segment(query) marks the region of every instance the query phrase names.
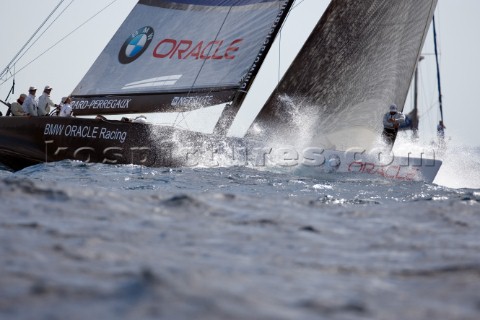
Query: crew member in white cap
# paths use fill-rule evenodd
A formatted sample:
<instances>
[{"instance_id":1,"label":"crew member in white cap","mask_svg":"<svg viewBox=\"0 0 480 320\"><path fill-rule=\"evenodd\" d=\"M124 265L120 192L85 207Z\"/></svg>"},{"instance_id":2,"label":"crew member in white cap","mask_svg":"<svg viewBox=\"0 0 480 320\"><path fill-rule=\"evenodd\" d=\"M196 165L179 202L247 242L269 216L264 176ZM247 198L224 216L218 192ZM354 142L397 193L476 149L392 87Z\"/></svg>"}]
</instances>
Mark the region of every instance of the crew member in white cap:
<instances>
[{"instance_id":1,"label":"crew member in white cap","mask_svg":"<svg viewBox=\"0 0 480 320\"><path fill-rule=\"evenodd\" d=\"M47 85L44 89L43 94L39 97L38 102L38 116L48 116L50 112L50 107L54 107L56 106L53 102L50 97L50 94L53 88Z\"/></svg>"},{"instance_id":2,"label":"crew member in white cap","mask_svg":"<svg viewBox=\"0 0 480 320\"><path fill-rule=\"evenodd\" d=\"M405 115L398 111L397 105L393 104L389 106L389 110L384 116L383 121L384 129L382 135L383 139L388 145L393 146L398 130L400 125L405 122Z\"/></svg>"},{"instance_id":3,"label":"crew member in white cap","mask_svg":"<svg viewBox=\"0 0 480 320\"><path fill-rule=\"evenodd\" d=\"M24 112L29 116L37 116L38 102L35 95L36 95L36 87L31 86L29 89L29 94L25 100L22 106Z\"/></svg>"}]
</instances>

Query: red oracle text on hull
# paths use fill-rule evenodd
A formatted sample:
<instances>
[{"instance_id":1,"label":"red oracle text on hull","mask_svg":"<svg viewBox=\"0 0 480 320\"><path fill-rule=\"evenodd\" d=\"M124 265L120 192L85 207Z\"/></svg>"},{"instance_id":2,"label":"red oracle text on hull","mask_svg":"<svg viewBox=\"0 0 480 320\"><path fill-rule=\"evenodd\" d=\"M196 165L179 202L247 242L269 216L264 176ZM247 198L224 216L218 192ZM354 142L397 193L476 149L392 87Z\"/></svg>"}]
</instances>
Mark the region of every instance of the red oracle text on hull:
<instances>
[{"instance_id":1,"label":"red oracle text on hull","mask_svg":"<svg viewBox=\"0 0 480 320\"><path fill-rule=\"evenodd\" d=\"M221 59L229 60L236 59L234 53L240 49L239 45L244 39L236 39L227 45L225 45L225 40L216 40L207 42L201 41L195 44L193 41L184 39L179 41L172 39L164 39L158 43L153 52L153 57L161 59L196 59L207 60L211 59L216 60L223 60Z\"/></svg>"},{"instance_id":2,"label":"red oracle text on hull","mask_svg":"<svg viewBox=\"0 0 480 320\"><path fill-rule=\"evenodd\" d=\"M419 168L416 168L407 166L393 165L385 166L367 162L355 161L350 163L348 167L348 172L357 172L369 174L377 174L386 178L407 181L411 181L420 180L421 174Z\"/></svg>"}]
</instances>

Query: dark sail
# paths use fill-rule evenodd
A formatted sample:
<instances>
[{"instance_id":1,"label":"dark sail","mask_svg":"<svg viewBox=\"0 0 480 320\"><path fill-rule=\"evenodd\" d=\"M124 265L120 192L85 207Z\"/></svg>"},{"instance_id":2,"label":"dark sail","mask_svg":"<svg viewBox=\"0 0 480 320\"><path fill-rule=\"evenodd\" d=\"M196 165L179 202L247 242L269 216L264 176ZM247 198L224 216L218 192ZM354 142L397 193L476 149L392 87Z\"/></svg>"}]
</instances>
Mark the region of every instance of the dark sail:
<instances>
[{"instance_id":1,"label":"dark sail","mask_svg":"<svg viewBox=\"0 0 480 320\"><path fill-rule=\"evenodd\" d=\"M250 68L285 0L140 0L88 72L75 89L72 95L74 99L73 108L76 115L135 113L140 112L175 112L191 110L231 101Z\"/></svg>"},{"instance_id":2,"label":"dark sail","mask_svg":"<svg viewBox=\"0 0 480 320\"><path fill-rule=\"evenodd\" d=\"M437 0L333 0L300 52L257 117L248 134L254 136L294 143L301 138L303 144L315 145L342 150L353 148L369 149L373 146L382 128L382 117L391 103L403 106L420 52L436 5Z\"/></svg>"}]
</instances>

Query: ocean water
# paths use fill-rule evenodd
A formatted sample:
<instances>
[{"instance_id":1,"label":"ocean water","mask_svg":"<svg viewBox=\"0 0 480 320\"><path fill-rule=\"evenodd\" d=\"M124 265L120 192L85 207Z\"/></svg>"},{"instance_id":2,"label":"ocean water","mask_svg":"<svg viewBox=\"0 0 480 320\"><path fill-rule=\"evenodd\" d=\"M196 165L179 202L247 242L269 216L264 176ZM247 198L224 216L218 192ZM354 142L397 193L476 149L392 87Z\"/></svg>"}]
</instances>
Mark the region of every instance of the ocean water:
<instances>
[{"instance_id":1,"label":"ocean water","mask_svg":"<svg viewBox=\"0 0 480 320\"><path fill-rule=\"evenodd\" d=\"M480 151L472 148L460 148L447 156L435 183L402 182L366 177L333 174L309 178L245 167L193 168L152 168L90 164L68 161L38 165L14 173L0 169L0 319L473 319L480 319Z\"/></svg>"}]
</instances>

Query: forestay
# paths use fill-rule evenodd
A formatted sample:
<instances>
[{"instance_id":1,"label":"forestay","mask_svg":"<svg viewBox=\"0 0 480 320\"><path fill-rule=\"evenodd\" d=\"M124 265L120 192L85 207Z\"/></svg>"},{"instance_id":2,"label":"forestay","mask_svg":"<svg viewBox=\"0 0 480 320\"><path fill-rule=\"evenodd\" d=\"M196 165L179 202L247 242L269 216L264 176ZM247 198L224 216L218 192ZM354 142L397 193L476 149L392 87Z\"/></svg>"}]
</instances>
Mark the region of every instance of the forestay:
<instances>
[{"instance_id":1,"label":"forestay","mask_svg":"<svg viewBox=\"0 0 480 320\"><path fill-rule=\"evenodd\" d=\"M76 115L105 114L121 114L143 112L175 112L191 110L231 101L251 68L286 0L140 0L87 73L73 92L73 108Z\"/></svg>"}]
</instances>

